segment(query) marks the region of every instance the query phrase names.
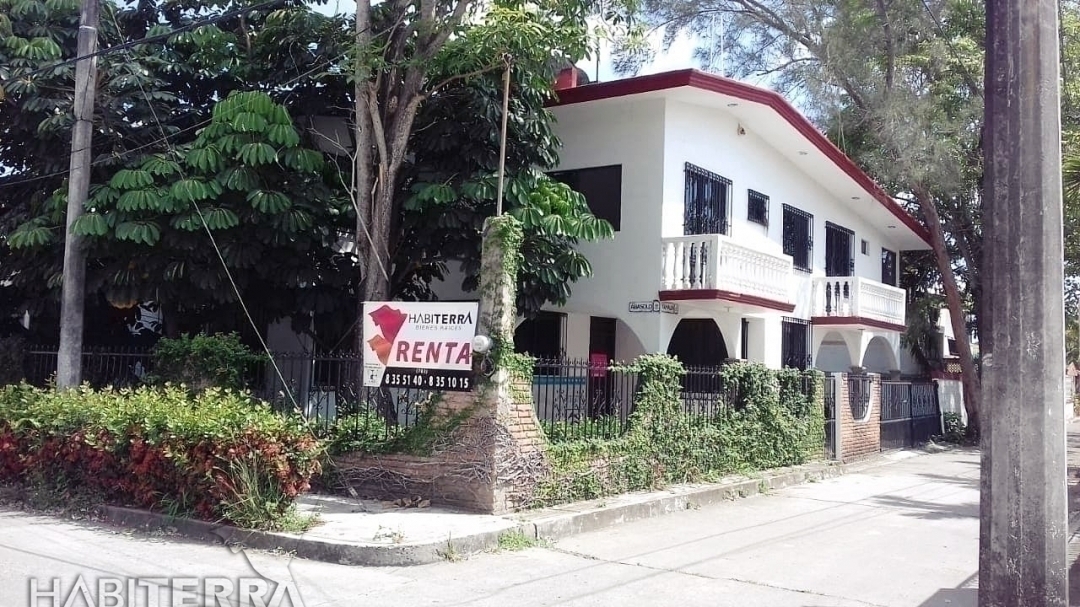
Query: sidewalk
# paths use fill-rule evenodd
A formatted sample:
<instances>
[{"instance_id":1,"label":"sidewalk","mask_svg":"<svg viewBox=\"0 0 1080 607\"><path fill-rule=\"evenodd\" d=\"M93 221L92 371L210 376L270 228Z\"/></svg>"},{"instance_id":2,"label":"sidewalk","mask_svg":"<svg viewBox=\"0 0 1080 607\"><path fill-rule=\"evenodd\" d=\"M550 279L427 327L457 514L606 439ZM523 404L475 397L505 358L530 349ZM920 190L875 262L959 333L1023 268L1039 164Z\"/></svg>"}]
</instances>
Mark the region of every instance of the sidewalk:
<instances>
[{"instance_id":1,"label":"sidewalk","mask_svg":"<svg viewBox=\"0 0 1080 607\"><path fill-rule=\"evenodd\" d=\"M499 548L500 541L533 542L539 540L556 540L577 534L767 492L794 485L821 480L921 455L927 451L903 451L884 454L851 464L824 462L763 472L753 476L733 476L720 483L676 486L662 491L636 493L501 516L473 514L436 507L398 507L392 503L321 495L304 495L298 503L302 512L318 514L319 524L302 534L259 532L188 519L177 519L145 511L114 507L101 508L102 517L111 523L150 530L163 530L207 542L237 544L252 548L286 551L307 559L347 565L394 566L429 564Z\"/></svg>"}]
</instances>

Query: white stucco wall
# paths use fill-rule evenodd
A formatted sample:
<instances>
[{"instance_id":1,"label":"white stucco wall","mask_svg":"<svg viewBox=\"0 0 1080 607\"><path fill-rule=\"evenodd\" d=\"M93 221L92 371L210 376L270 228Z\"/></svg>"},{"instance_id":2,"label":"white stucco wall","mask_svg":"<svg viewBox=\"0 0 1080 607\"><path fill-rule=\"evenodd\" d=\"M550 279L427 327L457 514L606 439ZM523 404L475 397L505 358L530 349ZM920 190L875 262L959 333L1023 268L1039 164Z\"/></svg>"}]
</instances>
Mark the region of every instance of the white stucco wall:
<instances>
[{"instance_id":1,"label":"white stucco wall","mask_svg":"<svg viewBox=\"0 0 1080 607\"><path fill-rule=\"evenodd\" d=\"M838 200L810 176L800 170L777 150L755 135L753 124L741 123L722 110L670 100L665 105L666 128L665 132L663 236L678 236L683 234L683 191L685 163L688 162L732 180L731 236L738 241L782 253L783 215L782 204L788 204L813 215L813 237L812 260L814 276L825 276L825 222L834 223L854 231L855 276L881 281L881 252L883 247L899 253L899 247L887 237L887 227L871 225L859 212L859 206L881 204L867 196L861 200ZM747 220L747 192L749 188L770 196L768 228ZM807 275L797 270L792 288L796 309L792 316L809 318L812 293ZM861 240L868 240L868 255L861 254ZM792 141L793 146L806 144Z\"/></svg>"},{"instance_id":2,"label":"white stucco wall","mask_svg":"<svg viewBox=\"0 0 1080 607\"><path fill-rule=\"evenodd\" d=\"M966 426L967 420L967 415L963 403L963 386L961 380L948 380L940 379L936 381L938 388L939 405L942 414L949 413L955 413L960 415L963 422Z\"/></svg>"}]
</instances>

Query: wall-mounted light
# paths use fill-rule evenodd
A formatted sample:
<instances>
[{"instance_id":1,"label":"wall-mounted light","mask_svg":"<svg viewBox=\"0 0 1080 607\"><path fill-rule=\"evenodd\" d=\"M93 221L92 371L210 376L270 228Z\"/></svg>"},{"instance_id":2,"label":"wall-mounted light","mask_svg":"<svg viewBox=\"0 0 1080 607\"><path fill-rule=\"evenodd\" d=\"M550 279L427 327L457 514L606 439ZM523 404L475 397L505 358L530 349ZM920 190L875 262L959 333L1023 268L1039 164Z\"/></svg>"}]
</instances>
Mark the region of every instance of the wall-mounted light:
<instances>
[{"instance_id":1,"label":"wall-mounted light","mask_svg":"<svg viewBox=\"0 0 1080 607\"><path fill-rule=\"evenodd\" d=\"M482 354L487 353L492 348L492 341L488 336L482 335L476 335L472 341L472 347L475 352Z\"/></svg>"}]
</instances>

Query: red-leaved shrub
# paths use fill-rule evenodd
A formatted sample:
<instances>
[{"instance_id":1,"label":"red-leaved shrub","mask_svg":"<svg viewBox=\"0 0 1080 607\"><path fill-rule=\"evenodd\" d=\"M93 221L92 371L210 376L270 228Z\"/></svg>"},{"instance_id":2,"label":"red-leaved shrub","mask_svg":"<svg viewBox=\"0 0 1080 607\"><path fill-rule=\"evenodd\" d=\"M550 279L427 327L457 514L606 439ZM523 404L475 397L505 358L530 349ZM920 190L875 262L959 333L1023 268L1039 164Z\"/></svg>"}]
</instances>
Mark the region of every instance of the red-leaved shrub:
<instances>
[{"instance_id":1,"label":"red-leaved shrub","mask_svg":"<svg viewBox=\"0 0 1080 607\"><path fill-rule=\"evenodd\" d=\"M269 407L242 394L212 389L194 396L184 389L169 387L118 391L85 389L61 392L22 386L0 388L0 482L19 483L46 482L62 485L65 490L88 492L106 502L195 515L206 520L223 520L247 526L272 526L274 517L286 515L297 495L308 489L311 477L320 472L321 444L300 421L275 414Z\"/></svg>"}]
</instances>

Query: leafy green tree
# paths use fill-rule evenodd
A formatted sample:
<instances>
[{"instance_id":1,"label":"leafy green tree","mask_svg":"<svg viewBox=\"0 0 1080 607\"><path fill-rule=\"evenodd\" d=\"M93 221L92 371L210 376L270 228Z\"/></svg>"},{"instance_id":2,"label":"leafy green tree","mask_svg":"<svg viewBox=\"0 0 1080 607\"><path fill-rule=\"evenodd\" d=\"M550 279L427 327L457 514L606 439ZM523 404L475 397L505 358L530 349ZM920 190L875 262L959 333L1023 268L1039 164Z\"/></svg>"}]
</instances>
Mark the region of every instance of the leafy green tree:
<instances>
[{"instance_id":1,"label":"leafy green tree","mask_svg":"<svg viewBox=\"0 0 1080 607\"><path fill-rule=\"evenodd\" d=\"M519 277L517 303L519 312L531 316L548 302L565 303L573 282L592 273L588 260L573 248L579 240L592 241L613 236L611 225L592 216L582 196L542 172L557 167L560 142L553 132L553 116L544 106L552 97L556 71L585 52L588 36L581 13L565 14L563 5L553 3L545 9L533 10L498 6L447 46L430 72L433 78L450 82L421 106L410 144L416 159L407 169L403 191L401 231L395 257L395 283L401 291L422 298L430 295L429 281L446 277L447 264L461 263L466 275L463 286L469 292L479 285L480 232L484 219L496 213L496 188L503 95L503 70L486 70L510 55L511 92L506 167L505 208L524 223L523 263ZM452 80L455 74L479 73L472 78Z\"/></svg>"},{"instance_id":2,"label":"leafy green tree","mask_svg":"<svg viewBox=\"0 0 1080 607\"><path fill-rule=\"evenodd\" d=\"M125 181L147 164L156 170L154 187L167 183L169 167L178 162L182 172L208 172L185 165L187 153L205 143L214 105L233 91L257 87L276 101L316 114L346 103L345 77L320 77L339 68L349 44L346 19L325 17L305 7L232 13L242 2L185 2L141 3L123 8L106 1L102 8L102 47L157 36L157 41L103 54L99 60L102 77L95 114L94 211L112 210L104 233L95 212L82 227L95 236L88 263L89 293L123 304L139 297L161 300L172 330L247 327L205 231L181 230L179 202L163 197L125 200L126 207L114 207L136 182ZM78 2L70 1L1 0L0 29L9 35L0 44L0 86L6 102L0 105L0 164L12 173L0 179L0 289L14 312L28 307L39 317L54 307L61 268L63 200L51 194L63 187L70 139L73 65L50 66L74 55ZM240 212L229 207L207 217L213 230L220 230L227 265L241 274L237 283L260 324L290 315L335 314L354 287L353 262L333 249L315 251L315 244L338 240L325 234L351 224L351 207L306 173L275 192L290 197L288 213L281 215L268 203ZM288 166L283 169L259 168L258 177L270 183L305 172ZM259 158L223 156L233 169ZM251 261L267 243L275 250L255 264ZM274 127L308 139L290 123ZM320 173L327 185L338 185L339 177ZM289 145L270 142L276 154L291 149ZM242 225L227 227L232 218L225 210L236 213ZM307 206L328 204L315 213Z\"/></svg>"}]
</instances>

